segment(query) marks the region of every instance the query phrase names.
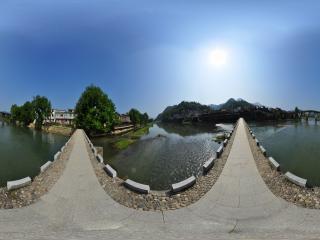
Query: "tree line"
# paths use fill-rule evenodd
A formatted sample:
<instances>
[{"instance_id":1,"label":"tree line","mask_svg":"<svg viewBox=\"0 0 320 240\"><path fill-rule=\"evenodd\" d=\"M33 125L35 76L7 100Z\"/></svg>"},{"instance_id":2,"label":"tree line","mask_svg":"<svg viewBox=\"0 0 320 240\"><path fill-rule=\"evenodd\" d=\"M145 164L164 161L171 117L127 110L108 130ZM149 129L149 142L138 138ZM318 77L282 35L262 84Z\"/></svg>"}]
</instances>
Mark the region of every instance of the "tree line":
<instances>
[{"instance_id":1,"label":"tree line","mask_svg":"<svg viewBox=\"0 0 320 240\"><path fill-rule=\"evenodd\" d=\"M24 105L19 106L15 104L11 106L11 111L10 109L11 115L10 119L13 123L17 123L21 125L28 126L30 123L35 122L35 126L37 129L41 129L44 121L46 119L51 115L51 102L45 97L41 96L37 95L39 96L34 97L32 101L28 101L23 104Z\"/></svg>"},{"instance_id":2,"label":"tree line","mask_svg":"<svg viewBox=\"0 0 320 240\"><path fill-rule=\"evenodd\" d=\"M75 108L75 117L74 121L75 127L83 129L89 134L106 133L111 131L116 124L117 126L120 122L119 116L116 112L116 108L114 103L102 89L96 86L92 85L87 87L80 97ZM11 106L11 121L27 127L30 123L35 122L36 129L41 129L45 120L50 118L51 112L51 102L46 97L36 96L31 102L27 101L23 105L19 106L15 104ZM131 109L128 114L129 114L131 122L135 125L146 125L150 119L147 113L142 113L135 109Z\"/></svg>"}]
</instances>

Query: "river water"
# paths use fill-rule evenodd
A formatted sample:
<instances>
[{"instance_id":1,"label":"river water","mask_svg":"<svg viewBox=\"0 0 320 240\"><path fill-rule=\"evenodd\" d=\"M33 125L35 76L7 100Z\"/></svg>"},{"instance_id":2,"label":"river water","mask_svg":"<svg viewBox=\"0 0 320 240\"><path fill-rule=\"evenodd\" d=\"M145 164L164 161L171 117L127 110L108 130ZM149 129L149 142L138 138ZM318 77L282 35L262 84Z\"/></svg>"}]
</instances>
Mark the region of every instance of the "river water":
<instances>
[{"instance_id":1,"label":"river water","mask_svg":"<svg viewBox=\"0 0 320 240\"><path fill-rule=\"evenodd\" d=\"M40 166L46 162L53 159L54 154L62 147L67 140L67 137L59 135L41 132L27 128L15 127L7 124L0 121L0 186L5 186L7 181L20 179L28 176L32 177L38 175L40 170Z\"/></svg>"},{"instance_id":2,"label":"river water","mask_svg":"<svg viewBox=\"0 0 320 240\"><path fill-rule=\"evenodd\" d=\"M100 138L92 140L95 145L104 147L104 157L105 161L115 168L118 172L119 176L124 179L129 178L140 183L149 184L152 190L166 190L170 188L171 184L185 179L193 175L199 175L202 171L202 166L205 161L214 155L220 144L213 141L213 137L224 129L231 129L232 125L219 125L218 129L211 126L197 126L187 125L165 124L159 125L155 124L149 129L149 133L123 151L117 151L113 148L112 141L115 139L105 138Z\"/></svg>"},{"instance_id":3,"label":"river water","mask_svg":"<svg viewBox=\"0 0 320 240\"><path fill-rule=\"evenodd\" d=\"M308 179L308 183L312 185L320 186L320 123L315 123L314 119L309 119L309 121L294 122L290 121L277 123L276 122L254 123L249 124L255 134L259 140L266 149L269 156L271 156L280 163L282 173L283 172L289 171L301 177Z\"/></svg>"}]
</instances>

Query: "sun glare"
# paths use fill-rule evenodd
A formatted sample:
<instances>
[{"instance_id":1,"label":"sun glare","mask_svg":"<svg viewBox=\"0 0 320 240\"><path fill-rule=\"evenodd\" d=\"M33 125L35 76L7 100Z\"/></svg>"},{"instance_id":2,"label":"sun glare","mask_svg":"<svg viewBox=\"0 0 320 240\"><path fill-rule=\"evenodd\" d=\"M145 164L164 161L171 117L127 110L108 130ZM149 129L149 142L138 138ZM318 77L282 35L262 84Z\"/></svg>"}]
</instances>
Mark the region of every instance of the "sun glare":
<instances>
[{"instance_id":1,"label":"sun glare","mask_svg":"<svg viewBox=\"0 0 320 240\"><path fill-rule=\"evenodd\" d=\"M211 66L212 65L218 67L219 67L223 66L227 64L228 56L226 50L222 49L214 49L214 50L210 52L208 59Z\"/></svg>"}]
</instances>

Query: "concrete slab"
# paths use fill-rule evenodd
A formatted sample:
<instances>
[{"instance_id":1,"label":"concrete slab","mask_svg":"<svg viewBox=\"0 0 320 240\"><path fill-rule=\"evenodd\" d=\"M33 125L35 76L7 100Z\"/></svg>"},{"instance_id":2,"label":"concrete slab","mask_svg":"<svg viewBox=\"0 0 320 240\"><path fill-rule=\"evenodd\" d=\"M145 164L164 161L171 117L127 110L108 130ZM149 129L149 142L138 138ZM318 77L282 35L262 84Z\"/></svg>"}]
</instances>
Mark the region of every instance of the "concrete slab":
<instances>
[{"instance_id":1,"label":"concrete slab","mask_svg":"<svg viewBox=\"0 0 320 240\"><path fill-rule=\"evenodd\" d=\"M213 167L214 163L214 159L215 161L214 157L212 157L208 159L203 165L203 173L206 173Z\"/></svg>"},{"instance_id":2,"label":"concrete slab","mask_svg":"<svg viewBox=\"0 0 320 240\"><path fill-rule=\"evenodd\" d=\"M99 153L98 155L97 153L96 158L100 163L103 163L104 162L103 158Z\"/></svg>"},{"instance_id":3,"label":"concrete slab","mask_svg":"<svg viewBox=\"0 0 320 240\"><path fill-rule=\"evenodd\" d=\"M193 176L189 177L189 178L182 181L178 183L172 184L171 188L171 192L176 193L177 193L186 189L190 187L195 184L196 180L197 179Z\"/></svg>"},{"instance_id":4,"label":"concrete slab","mask_svg":"<svg viewBox=\"0 0 320 240\"><path fill-rule=\"evenodd\" d=\"M40 167L40 172L44 172L52 163L53 162L49 161L47 162Z\"/></svg>"},{"instance_id":5,"label":"concrete slab","mask_svg":"<svg viewBox=\"0 0 320 240\"><path fill-rule=\"evenodd\" d=\"M104 169L104 170L109 176L113 178L117 177L117 171L110 166L111 165L106 164L103 169Z\"/></svg>"},{"instance_id":6,"label":"concrete slab","mask_svg":"<svg viewBox=\"0 0 320 240\"><path fill-rule=\"evenodd\" d=\"M61 153L59 150L54 156L54 161L58 159Z\"/></svg>"},{"instance_id":7,"label":"concrete slab","mask_svg":"<svg viewBox=\"0 0 320 240\"><path fill-rule=\"evenodd\" d=\"M223 143L223 146L226 147L228 142L228 139L225 139Z\"/></svg>"},{"instance_id":8,"label":"concrete slab","mask_svg":"<svg viewBox=\"0 0 320 240\"><path fill-rule=\"evenodd\" d=\"M307 183L307 179L302 178L297 176L290 172L286 172L285 175L286 179L295 184L302 187L306 187Z\"/></svg>"},{"instance_id":9,"label":"concrete slab","mask_svg":"<svg viewBox=\"0 0 320 240\"><path fill-rule=\"evenodd\" d=\"M29 177L27 177L25 178L13 181L8 181L7 183L7 187L8 191L9 191L21 188L27 186L31 184L31 178Z\"/></svg>"},{"instance_id":10,"label":"concrete slab","mask_svg":"<svg viewBox=\"0 0 320 240\"><path fill-rule=\"evenodd\" d=\"M223 151L223 146L221 145L216 152L217 158L218 158L222 155Z\"/></svg>"},{"instance_id":11,"label":"concrete slab","mask_svg":"<svg viewBox=\"0 0 320 240\"><path fill-rule=\"evenodd\" d=\"M125 186L129 189L139 193L148 194L150 192L150 188L149 185L147 185L135 182L135 181L128 179L124 182L124 186Z\"/></svg>"},{"instance_id":12,"label":"concrete slab","mask_svg":"<svg viewBox=\"0 0 320 240\"><path fill-rule=\"evenodd\" d=\"M274 170L279 170L280 169L280 165L274 158L270 157L269 158L269 162L272 168L276 169Z\"/></svg>"},{"instance_id":13,"label":"concrete slab","mask_svg":"<svg viewBox=\"0 0 320 240\"><path fill-rule=\"evenodd\" d=\"M267 154L266 149L261 145L260 144L260 149L264 156L268 155Z\"/></svg>"}]
</instances>

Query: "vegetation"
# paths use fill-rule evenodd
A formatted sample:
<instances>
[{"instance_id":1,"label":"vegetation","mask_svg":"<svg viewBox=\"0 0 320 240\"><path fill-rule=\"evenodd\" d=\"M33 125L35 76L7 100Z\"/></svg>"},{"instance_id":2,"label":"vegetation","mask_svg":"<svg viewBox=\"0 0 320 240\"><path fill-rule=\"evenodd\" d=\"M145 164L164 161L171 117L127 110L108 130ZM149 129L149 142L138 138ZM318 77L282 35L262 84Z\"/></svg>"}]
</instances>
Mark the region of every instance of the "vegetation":
<instances>
[{"instance_id":1,"label":"vegetation","mask_svg":"<svg viewBox=\"0 0 320 240\"><path fill-rule=\"evenodd\" d=\"M206 105L203 105L199 103L195 102L188 102L184 101L180 103L180 104L172 106L167 107L162 113L158 115L157 120L160 120L165 122L174 121L183 121L190 120L194 117L196 117L202 114L208 113L212 111L210 107Z\"/></svg>"},{"instance_id":2,"label":"vegetation","mask_svg":"<svg viewBox=\"0 0 320 240\"><path fill-rule=\"evenodd\" d=\"M131 122L135 125L146 125L148 123L149 119L149 117L147 113L141 114L138 110L133 108L133 109L130 110L129 113L130 118Z\"/></svg>"},{"instance_id":3,"label":"vegetation","mask_svg":"<svg viewBox=\"0 0 320 240\"><path fill-rule=\"evenodd\" d=\"M135 142L144 135L148 133L151 126L150 124L146 126L135 131L127 133L128 134L124 135L120 138L113 144L116 149L121 150L125 149L127 147Z\"/></svg>"},{"instance_id":4,"label":"vegetation","mask_svg":"<svg viewBox=\"0 0 320 240\"><path fill-rule=\"evenodd\" d=\"M103 92L100 88L92 85L88 87L82 94L76 105L75 112L76 116L75 121L77 128L81 128L90 134L95 133L102 133L109 132L117 122L118 120L116 113L116 109L114 103L109 99L108 95Z\"/></svg>"},{"instance_id":5,"label":"vegetation","mask_svg":"<svg viewBox=\"0 0 320 240\"><path fill-rule=\"evenodd\" d=\"M45 97L38 96L34 97L34 98L32 102L27 101L21 106L15 105L17 104L12 105L11 110L11 121L15 123L17 123L17 122L21 125L27 126L35 120L37 129L41 129L43 124L44 120L50 116L51 112L51 104L49 100Z\"/></svg>"},{"instance_id":6,"label":"vegetation","mask_svg":"<svg viewBox=\"0 0 320 240\"><path fill-rule=\"evenodd\" d=\"M48 119L51 114L51 104L49 100L45 97L37 96L33 99L32 103L33 109L34 110L35 124L36 129L42 129L42 126L45 119Z\"/></svg>"}]
</instances>

